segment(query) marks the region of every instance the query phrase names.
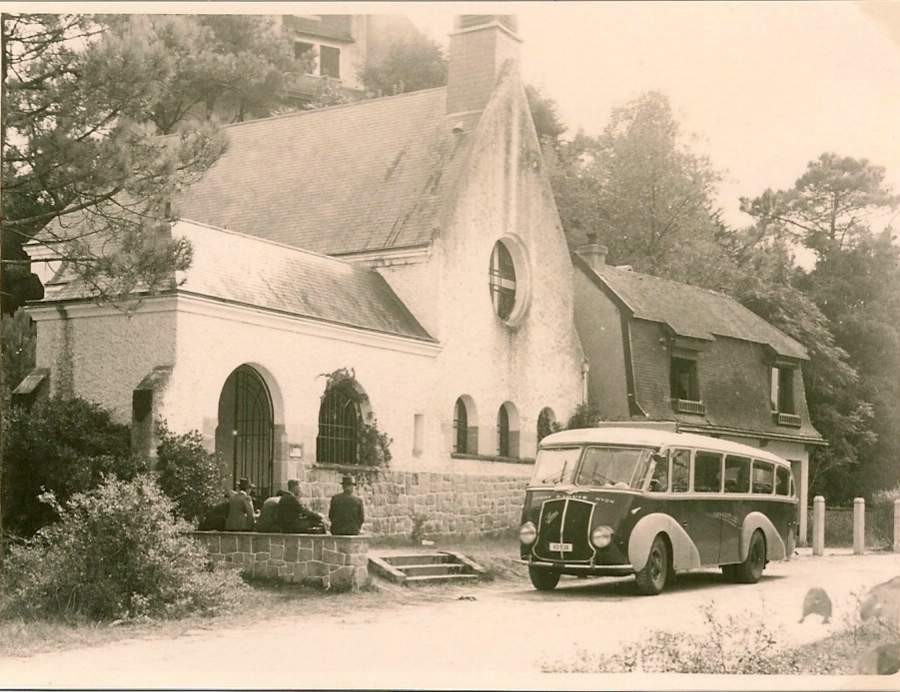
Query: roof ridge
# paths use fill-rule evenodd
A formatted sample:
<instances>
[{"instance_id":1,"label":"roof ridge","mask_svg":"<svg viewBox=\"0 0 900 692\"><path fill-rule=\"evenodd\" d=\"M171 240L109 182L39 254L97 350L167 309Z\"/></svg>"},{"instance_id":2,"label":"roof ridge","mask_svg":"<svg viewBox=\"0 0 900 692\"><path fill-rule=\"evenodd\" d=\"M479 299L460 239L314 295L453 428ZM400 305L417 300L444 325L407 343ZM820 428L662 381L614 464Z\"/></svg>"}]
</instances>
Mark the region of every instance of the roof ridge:
<instances>
[{"instance_id":1,"label":"roof ridge","mask_svg":"<svg viewBox=\"0 0 900 692\"><path fill-rule=\"evenodd\" d=\"M366 98L362 98L358 100L324 107L305 110L301 110L256 118L239 122L221 125L223 129L231 129L246 125L257 124L263 122L278 120L325 112L331 112L336 110L382 102L392 99L397 99L419 95L430 92L446 89L446 85L435 87L385 96Z\"/></svg>"},{"instance_id":2,"label":"roof ridge","mask_svg":"<svg viewBox=\"0 0 900 692\"><path fill-rule=\"evenodd\" d=\"M358 263L350 262L334 256L316 252L308 249L273 240L249 233L245 233L240 231L224 228L207 223L198 221L184 217L179 217L178 221L182 221L196 226L239 237L245 239L277 247L332 262L353 269L363 269L366 271L374 271L369 268L359 265Z\"/></svg>"}]
</instances>

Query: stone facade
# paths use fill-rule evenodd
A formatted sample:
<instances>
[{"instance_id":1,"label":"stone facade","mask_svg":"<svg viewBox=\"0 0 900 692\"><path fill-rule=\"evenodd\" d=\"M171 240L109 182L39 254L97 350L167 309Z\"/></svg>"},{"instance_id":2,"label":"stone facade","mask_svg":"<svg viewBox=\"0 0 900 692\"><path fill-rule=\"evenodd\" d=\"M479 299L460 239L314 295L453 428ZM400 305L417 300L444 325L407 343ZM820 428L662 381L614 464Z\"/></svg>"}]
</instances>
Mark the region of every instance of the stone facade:
<instances>
[{"instance_id":1,"label":"stone facade","mask_svg":"<svg viewBox=\"0 0 900 692\"><path fill-rule=\"evenodd\" d=\"M368 565L368 538L364 536L336 536L268 533L197 531L190 534L205 547L213 563L224 563L240 569L249 576L278 579L286 582L307 584L335 590L356 590L369 584Z\"/></svg>"},{"instance_id":2,"label":"stone facade","mask_svg":"<svg viewBox=\"0 0 900 692\"><path fill-rule=\"evenodd\" d=\"M443 535L466 536L491 534L510 530L519 526L526 482L524 477L384 470L372 473L368 479L365 474L358 474L357 494L363 499L366 515L365 532L386 537L409 538L417 521L422 522L422 531L429 536ZM302 502L315 511L327 516L330 497L339 492L342 469L312 466L303 468L300 475Z\"/></svg>"}]
</instances>

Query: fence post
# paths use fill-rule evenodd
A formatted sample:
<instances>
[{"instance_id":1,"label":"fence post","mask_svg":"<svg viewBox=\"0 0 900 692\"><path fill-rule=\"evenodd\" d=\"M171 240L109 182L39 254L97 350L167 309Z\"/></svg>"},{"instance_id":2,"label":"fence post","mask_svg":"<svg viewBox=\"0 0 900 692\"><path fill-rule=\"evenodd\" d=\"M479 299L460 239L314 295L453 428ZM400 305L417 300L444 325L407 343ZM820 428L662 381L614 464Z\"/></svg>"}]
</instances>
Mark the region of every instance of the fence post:
<instances>
[{"instance_id":1,"label":"fence post","mask_svg":"<svg viewBox=\"0 0 900 692\"><path fill-rule=\"evenodd\" d=\"M893 552L900 552L900 497L894 501L893 528Z\"/></svg>"},{"instance_id":2,"label":"fence post","mask_svg":"<svg viewBox=\"0 0 900 692\"><path fill-rule=\"evenodd\" d=\"M861 497L854 498L853 513L853 554L863 554L865 547L865 500Z\"/></svg>"},{"instance_id":3,"label":"fence post","mask_svg":"<svg viewBox=\"0 0 900 692\"><path fill-rule=\"evenodd\" d=\"M813 506L813 555L820 556L824 554L825 518L825 500L823 496L819 495L814 497Z\"/></svg>"}]
</instances>

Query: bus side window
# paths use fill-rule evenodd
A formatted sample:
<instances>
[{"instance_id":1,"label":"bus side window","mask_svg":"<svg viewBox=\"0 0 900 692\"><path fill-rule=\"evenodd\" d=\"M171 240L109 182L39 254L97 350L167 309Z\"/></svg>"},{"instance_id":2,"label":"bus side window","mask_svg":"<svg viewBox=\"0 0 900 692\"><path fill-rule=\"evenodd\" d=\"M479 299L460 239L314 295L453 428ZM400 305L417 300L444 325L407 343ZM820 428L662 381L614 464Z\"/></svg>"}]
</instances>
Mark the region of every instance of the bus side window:
<instances>
[{"instance_id":1,"label":"bus side window","mask_svg":"<svg viewBox=\"0 0 900 692\"><path fill-rule=\"evenodd\" d=\"M672 462L671 485L672 492L686 492L689 490L690 478L690 458L691 454L689 450L675 450L672 454Z\"/></svg>"},{"instance_id":2,"label":"bus side window","mask_svg":"<svg viewBox=\"0 0 900 692\"><path fill-rule=\"evenodd\" d=\"M721 492L722 470L722 455L717 453L698 451L695 456L694 467L694 492Z\"/></svg>"},{"instance_id":3,"label":"bus side window","mask_svg":"<svg viewBox=\"0 0 900 692\"><path fill-rule=\"evenodd\" d=\"M784 467L778 467L776 477L776 494L786 496L790 496L790 487L791 475L789 470Z\"/></svg>"},{"instance_id":4,"label":"bus side window","mask_svg":"<svg viewBox=\"0 0 900 692\"><path fill-rule=\"evenodd\" d=\"M759 494L772 494L774 487L774 467L772 463L754 459L752 469L752 492Z\"/></svg>"},{"instance_id":5,"label":"bus side window","mask_svg":"<svg viewBox=\"0 0 900 692\"><path fill-rule=\"evenodd\" d=\"M750 491L750 466L751 462L750 458L727 455L725 463L725 479L724 488L726 493L746 493Z\"/></svg>"},{"instance_id":6,"label":"bus side window","mask_svg":"<svg viewBox=\"0 0 900 692\"><path fill-rule=\"evenodd\" d=\"M668 456L663 457L659 455L654 455L654 460L655 464L649 487L650 492L668 492L669 470L669 463Z\"/></svg>"}]
</instances>

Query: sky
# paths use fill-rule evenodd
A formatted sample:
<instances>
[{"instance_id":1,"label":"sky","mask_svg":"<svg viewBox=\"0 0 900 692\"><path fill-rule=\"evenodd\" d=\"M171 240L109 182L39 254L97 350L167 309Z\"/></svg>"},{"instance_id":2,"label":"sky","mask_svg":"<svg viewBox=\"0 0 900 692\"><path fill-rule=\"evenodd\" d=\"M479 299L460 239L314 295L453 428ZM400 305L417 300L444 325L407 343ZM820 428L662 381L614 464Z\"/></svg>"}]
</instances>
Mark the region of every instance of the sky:
<instances>
[{"instance_id":1,"label":"sky","mask_svg":"<svg viewBox=\"0 0 900 692\"><path fill-rule=\"evenodd\" d=\"M691 148L710 157L714 166L724 173L719 200L728 222L743 226L751 220L738 209L740 196L756 196L768 187L786 189L803 173L807 163L827 151L864 159L885 167L889 183L900 192L900 0L884 2L601 3L412 3L391 5L391 9L405 14L432 38L446 46L454 14L500 12L518 15L523 77L557 102L561 118L572 134L580 128L591 134L601 132L612 110L652 88L666 93L685 132L696 135ZM900 215L893 213L882 219L900 228Z\"/></svg>"}]
</instances>

